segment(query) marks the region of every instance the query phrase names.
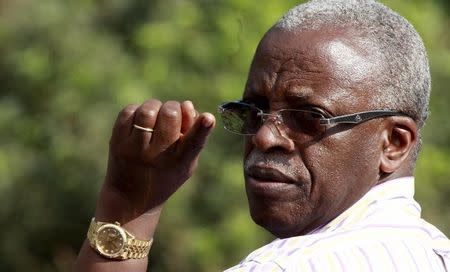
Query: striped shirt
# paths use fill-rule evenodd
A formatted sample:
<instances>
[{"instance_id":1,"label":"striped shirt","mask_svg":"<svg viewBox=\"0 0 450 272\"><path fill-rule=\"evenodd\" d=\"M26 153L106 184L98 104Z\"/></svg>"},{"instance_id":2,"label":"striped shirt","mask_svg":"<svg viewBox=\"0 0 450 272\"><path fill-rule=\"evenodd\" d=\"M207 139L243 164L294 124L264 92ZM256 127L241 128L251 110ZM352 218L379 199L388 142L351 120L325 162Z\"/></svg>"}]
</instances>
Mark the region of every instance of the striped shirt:
<instances>
[{"instance_id":1,"label":"striped shirt","mask_svg":"<svg viewBox=\"0 0 450 272\"><path fill-rule=\"evenodd\" d=\"M362 198L328 224L306 235L276 240L265 246L254 251L239 264L225 271L227 272L278 271L381 271L385 272L394 271L421 271L445 271L450 272L450 240L434 226L420 218L421 209L418 203L413 199L414 191L414 177L407 177L388 181L374 187Z\"/></svg>"}]
</instances>

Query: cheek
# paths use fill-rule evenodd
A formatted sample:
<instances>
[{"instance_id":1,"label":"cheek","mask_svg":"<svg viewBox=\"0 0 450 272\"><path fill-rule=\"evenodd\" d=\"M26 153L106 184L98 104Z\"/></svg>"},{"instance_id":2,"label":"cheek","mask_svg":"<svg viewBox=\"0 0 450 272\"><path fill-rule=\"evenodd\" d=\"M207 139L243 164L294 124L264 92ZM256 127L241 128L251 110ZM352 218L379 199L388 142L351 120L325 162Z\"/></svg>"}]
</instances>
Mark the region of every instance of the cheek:
<instances>
[{"instance_id":1,"label":"cheek","mask_svg":"<svg viewBox=\"0 0 450 272\"><path fill-rule=\"evenodd\" d=\"M377 153L377 149L376 133L362 133L359 131L345 131L322 140L319 145L312 146L305 151L305 158L312 158L304 161L312 175L312 189L311 198L320 206L334 207L337 209L343 209L358 199L369 190L371 186L378 177L379 157Z\"/></svg>"},{"instance_id":2,"label":"cheek","mask_svg":"<svg viewBox=\"0 0 450 272\"><path fill-rule=\"evenodd\" d=\"M329 171L321 171L328 175L337 175L346 177L355 176L367 176L368 174L378 170L379 148L378 136L376 131L370 131L368 128L361 126L333 135L322 140L320 145L315 151L316 155L314 161L315 165L320 163L323 170L327 169Z\"/></svg>"}]
</instances>

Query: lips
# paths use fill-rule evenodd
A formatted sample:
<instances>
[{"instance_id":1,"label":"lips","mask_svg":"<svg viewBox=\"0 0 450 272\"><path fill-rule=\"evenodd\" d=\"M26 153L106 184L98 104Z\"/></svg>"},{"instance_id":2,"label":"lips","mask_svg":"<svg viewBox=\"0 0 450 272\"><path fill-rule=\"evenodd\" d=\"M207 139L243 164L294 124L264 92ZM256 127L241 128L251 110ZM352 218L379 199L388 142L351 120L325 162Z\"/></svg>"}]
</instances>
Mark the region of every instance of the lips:
<instances>
[{"instance_id":1,"label":"lips","mask_svg":"<svg viewBox=\"0 0 450 272\"><path fill-rule=\"evenodd\" d=\"M251 166L245 170L247 185L247 189L253 192L259 194L276 196L280 196L280 193L285 193L293 189L298 186L298 182L292 177L290 177L277 169L267 167L255 166Z\"/></svg>"},{"instance_id":2,"label":"lips","mask_svg":"<svg viewBox=\"0 0 450 272\"><path fill-rule=\"evenodd\" d=\"M247 169L246 170L246 174L250 177L255 179L261 182L270 182L281 183L292 184L297 182L294 178L288 176L279 170L274 168L256 166L252 166Z\"/></svg>"}]
</instances>

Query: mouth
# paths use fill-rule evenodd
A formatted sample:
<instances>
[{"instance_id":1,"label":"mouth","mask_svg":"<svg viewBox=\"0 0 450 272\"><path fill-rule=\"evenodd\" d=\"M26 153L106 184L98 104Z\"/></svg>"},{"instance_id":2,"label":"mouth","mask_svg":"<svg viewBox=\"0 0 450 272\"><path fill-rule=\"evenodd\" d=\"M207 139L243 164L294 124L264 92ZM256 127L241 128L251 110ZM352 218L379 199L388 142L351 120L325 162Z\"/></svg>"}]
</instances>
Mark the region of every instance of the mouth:
<instances>
[{"instance_id":1,"label":"mouth","mask_svg":"<svg viewBox=\"0 0 450 272\"><path fill-rule=\"evenodd\" d=\"M289 190L291 190L299 185L297 181L292 177L288 176L278 169L266 167L256 166L251 166L245 170L247 189L255 193L259 194L270 195L275 194L284 193Z\"/></svg>"},{"instance_id":2,"label":"mouth","mask_svg":"<svg viewBox=\"0 0 450 272\"><path fill-rule=\"evenodd\" d=\"M293 184L297 182L294 178L290 177L279 170L274 168L256 166L252 166L245 170L246 175L251 178L260 181L258 182L269 183L280 183Z\"/></svg>"}]
</instances>

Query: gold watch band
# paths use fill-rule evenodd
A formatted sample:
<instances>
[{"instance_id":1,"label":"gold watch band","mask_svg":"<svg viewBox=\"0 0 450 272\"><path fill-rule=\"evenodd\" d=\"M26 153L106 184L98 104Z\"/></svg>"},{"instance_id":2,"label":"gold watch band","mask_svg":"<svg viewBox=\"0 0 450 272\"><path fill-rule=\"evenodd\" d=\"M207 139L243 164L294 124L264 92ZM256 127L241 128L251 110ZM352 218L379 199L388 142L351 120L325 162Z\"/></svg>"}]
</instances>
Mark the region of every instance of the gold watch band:
<instances>
[{"instance_id":1,"label":"gold watch band","mask_svg":"<svg viewBox=\"0 0 450 272\"><path fill-rule=\"evenodd\" d=\"M127 246L123 255L124 258L126 259L130 258L135 259L139 259L148 256L153 240L147 241L139 240L132 238L128 241Z\"/></svg>"},{"instance_id":2,"label":"gold watch band","mask_svg":"<svg viewBox=\"0 0 450 272\"><path fill-rule=\"evenodd\" d=\"M87 234L87 238L89 242L92 247L95 246L95 234L97 231L99 226L98 222L95 221L95 218L92 218Z\"/></svg>"},{"instance_id":3,"label":"gold watch band","mask_svg":"<svg viewBox=\"0 0 450 272\"><path fill-rule=\"evenodd\" d=\"M120 255L115 258L118 259L138 259L143 258L148 256L151 246L153 242L153 239L149 240L150 241L136 239L135 236L130 233L122 227L121 227L119 223L116 223L118 227L122 229L125 233L127 237L124 246ZM106 224L110 224L111 223L95 221L95 218L92 218L87 234L88 239L92 248L93 248L102 255L106 257L111 258L102 254L96 247L97 233L100 227Z\"/></svg>"}]
</instances>

